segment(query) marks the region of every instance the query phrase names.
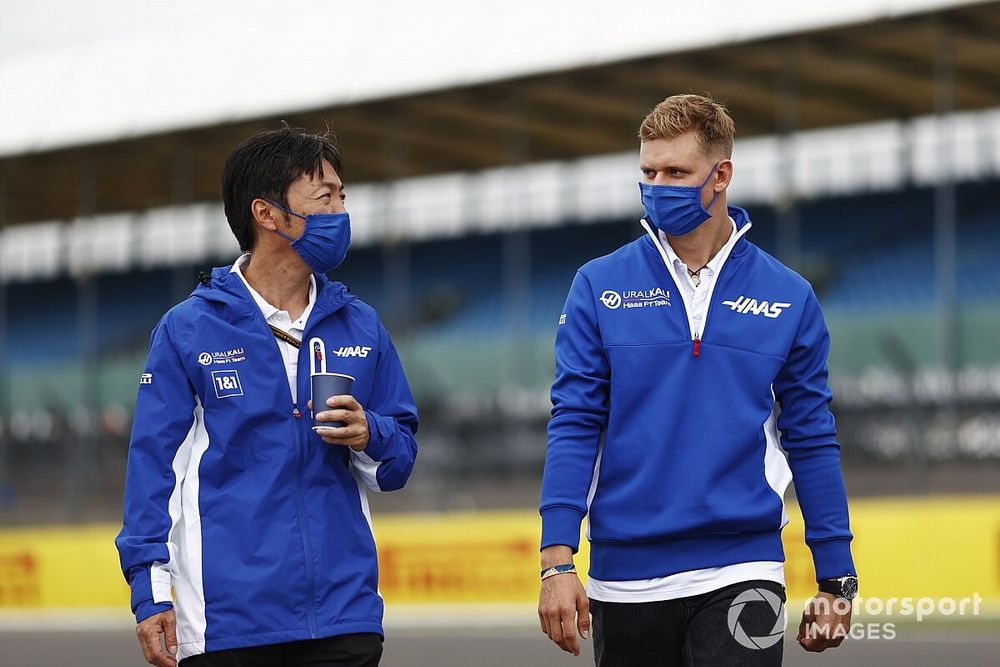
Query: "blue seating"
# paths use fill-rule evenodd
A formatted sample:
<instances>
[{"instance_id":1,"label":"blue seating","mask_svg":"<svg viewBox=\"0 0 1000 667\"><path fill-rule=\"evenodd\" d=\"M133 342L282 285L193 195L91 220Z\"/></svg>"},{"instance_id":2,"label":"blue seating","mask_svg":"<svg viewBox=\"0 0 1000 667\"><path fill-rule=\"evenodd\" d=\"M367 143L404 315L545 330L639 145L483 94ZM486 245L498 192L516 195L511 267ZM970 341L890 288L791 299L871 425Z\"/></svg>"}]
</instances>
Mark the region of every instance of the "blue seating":
<instances>
[{"instance_id":1,"label":"blue seating","mask_svg":"<svg viewBox=\"0 0 1000 667\"><path fill-rule=\"evenodd\" d=\"M460 340L464 337L504 336L508 332L553 332L576 268L643 234L635 218L508 232L528 235L526 256L511 259L504 249L523 248L521 241L495 232L421 242L404 247L356 247L334 277L348 284L354 293L378 309L397 338ZM812 281L828 314L926 309L935 305L934 192L926 188L803 201L796 208L801 240L800 270ZM100 276L97 280L96 355L140 354L148 344L148 334L164 311L194 288L197 270L194 266ZM63 363L83 356L83 336L78 324L80 312L78 283L68 278L8 286L8 362L15 367ZM1000 205L993 195L999 183L992 181L958 186L957 288L960 304L1000 303ZM754 225L749 238L769 252L776 252L778 211L763 205L749 208ZM528 268L524 275L513 275L520 265Z\"/></svg>"}]
</instances>

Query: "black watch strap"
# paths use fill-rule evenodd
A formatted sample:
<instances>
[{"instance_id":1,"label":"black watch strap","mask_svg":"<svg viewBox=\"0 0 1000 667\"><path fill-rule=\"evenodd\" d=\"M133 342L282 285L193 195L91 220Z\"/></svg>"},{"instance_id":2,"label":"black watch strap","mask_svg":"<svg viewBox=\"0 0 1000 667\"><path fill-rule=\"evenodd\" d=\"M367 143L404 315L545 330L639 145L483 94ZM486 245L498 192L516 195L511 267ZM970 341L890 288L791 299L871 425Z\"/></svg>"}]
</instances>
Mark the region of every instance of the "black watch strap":
<instances>
[{"instance_id":1,"label":"black watch strap","mask_svg":"<svg viewBox=\"0 0 1000 667\"><path fill-rule=\"evenodd\" d=\"M835 595L842 598L850 600L857 596L858 590L858 578L852 575L842 577L822 580L819 581L819 591Z\"/></svg>"}]
</instances>

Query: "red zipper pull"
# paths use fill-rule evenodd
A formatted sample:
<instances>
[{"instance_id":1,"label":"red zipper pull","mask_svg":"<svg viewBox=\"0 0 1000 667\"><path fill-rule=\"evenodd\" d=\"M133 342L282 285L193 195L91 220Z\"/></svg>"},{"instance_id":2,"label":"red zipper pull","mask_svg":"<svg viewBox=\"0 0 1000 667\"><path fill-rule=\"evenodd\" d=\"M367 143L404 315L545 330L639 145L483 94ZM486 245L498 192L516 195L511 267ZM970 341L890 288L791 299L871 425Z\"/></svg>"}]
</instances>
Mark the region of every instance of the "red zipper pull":
<instances>
[{"instance_id":1,"label":"red zipper pull","mask_svg":"<svg viewBox=\"0 0 1000 667\"><path fill-rule=\"evenodd\" d=\"M293 416L297 419L301 418L301 414L298 408L296 407L293 411Z\"/></svg>"},{"instance_id":2,"label":"red zipper pull","mask_svg":"<svg viewBox=\"0 0 1000 667\"><path fill-rule=\"evenodd\" d=\"M699 357L700 351L701 340L700 339L700 335L696 335L696 336L693 342L693 357Z\"/></svg>"}]
</instances>

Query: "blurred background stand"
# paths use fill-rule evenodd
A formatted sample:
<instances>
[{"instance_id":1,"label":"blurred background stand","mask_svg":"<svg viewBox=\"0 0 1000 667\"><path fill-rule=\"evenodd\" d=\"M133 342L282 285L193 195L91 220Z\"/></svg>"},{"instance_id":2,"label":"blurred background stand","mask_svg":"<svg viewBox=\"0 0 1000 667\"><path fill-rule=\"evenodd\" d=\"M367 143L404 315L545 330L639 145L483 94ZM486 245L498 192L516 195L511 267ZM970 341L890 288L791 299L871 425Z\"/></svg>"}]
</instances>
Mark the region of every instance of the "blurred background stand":
<instances>
[{"instance_id":1,"label":"blurred background stand","mask_svg":"<svg viewBox=\"0 0 1000 667\"><path fill-rule=\"evenodd\" d=\"M88 59L55 52L45 65L75 80L81 101L112 71L121 85L104 92L158 103L113 105L116 114L53 113L45 90L6 110L18 130L0 136L0 301L0 434L0 471L7 468L8 498L0 523L117 519L132 404L151 329L165 311L192 291L198 272L231 262L240 253L220 209L219 180L226 155L242 138L283 121L318 132L332 127L345 154L348 204L355 225L351 254L334 276L379 310L399 349L423 412L421 460L408 493L374 498L377 510L528 507L536 503L544 452L554 333L574 270L640 235L635 127L654 104L672 92L709 92L729 107L738 127L730 202L747 207L755 224L749 238L811 280L832 330L830 368L848 488L855 495L1000 490L1000 231L1000 88L1000 2L953 2L887 9L847 2L818 27L801 11L774 1L766 23L750 8L727 9L741 36L680 16L672 28L692 39L665 41L656 26L635 26L625 5L607 15L601 34L621 20L633 29L628 40L603 39L605 55L594 55L583 36L594 26L583 18L554 33L536 22L467 14L439 15L442 50L412 52L408 56L426 78L418 87L400 72L354 56L346 37L340 76L318 96L296 83L312 66L270 80L277 104L248 101L237 93L260 64L238 36L241 17L228 16L216 41L186 35L198 49L175 52L158 79L146 77L148 62L114 37L91 44ZM183 79L190 88L211 68L216 51L245 58L210 95L161 97ZM495 58L489 42L507 19L516 22L525 65ZM0 81L24 81L33 70L31 57L0 59ZM391 94L357 93L375 80Z\"/></svg>"}]
</instances>

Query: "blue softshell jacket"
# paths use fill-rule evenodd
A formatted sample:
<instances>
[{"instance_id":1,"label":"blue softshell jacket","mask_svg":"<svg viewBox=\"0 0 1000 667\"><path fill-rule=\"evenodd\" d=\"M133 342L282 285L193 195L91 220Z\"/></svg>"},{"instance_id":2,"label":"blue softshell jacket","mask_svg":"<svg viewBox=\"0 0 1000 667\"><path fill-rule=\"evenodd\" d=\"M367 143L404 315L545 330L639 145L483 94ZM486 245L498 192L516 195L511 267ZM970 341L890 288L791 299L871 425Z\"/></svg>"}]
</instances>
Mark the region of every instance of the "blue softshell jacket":
<instances>
[{"instance_id":1,"label":"blue softshell jacket","mask_svg":"<svg viewBox=\"0 0 1000 667\"><path fill-rule=\"evenodd\" d=\"M169 310L153 331L148 360L140 382L127 465L123 527L116 540L123 572L131 587L131 606L138 621L177 605L178 659L212 651L358 633L382 633L383 602L379 593L376 555L365 490L391 491L405 486L416 456L417 410L396 352L374 309L349 293L344 285L315 274L317 292L298 356L297 402L293 404L283 359L274 335L240 277L226 267L213 270L209 284L200 284L188 299ZM329 357L326 370L356 377L352 392L366 411L371 440L362 454L353 457L348 447L327 445L311 429L308 339L321 337Z\"/></svg>"},{"instance_id":2,"label":"blue softshell jacket","mask_svg":"<svg viewBox=\"0 0 1000 667\"><path fill-rule=\"evenodd\" d=\"M784 561L780 532L787 522L782 495L793 476L818 579L854 574L846 496L827 380L828 330L810 284L741 235L718 274L701 331L692 331L673 273L647 226L647 234L612 253L583 265L574 278L555 339L556 366L541 503L542 546L565 545L578 549L581 520L588 515L592 578L613 581L650 579L692 570L753 561ZM729 213L743 234L750 223L746 211L730 206Z\"/></svg>"}]
</instances>

